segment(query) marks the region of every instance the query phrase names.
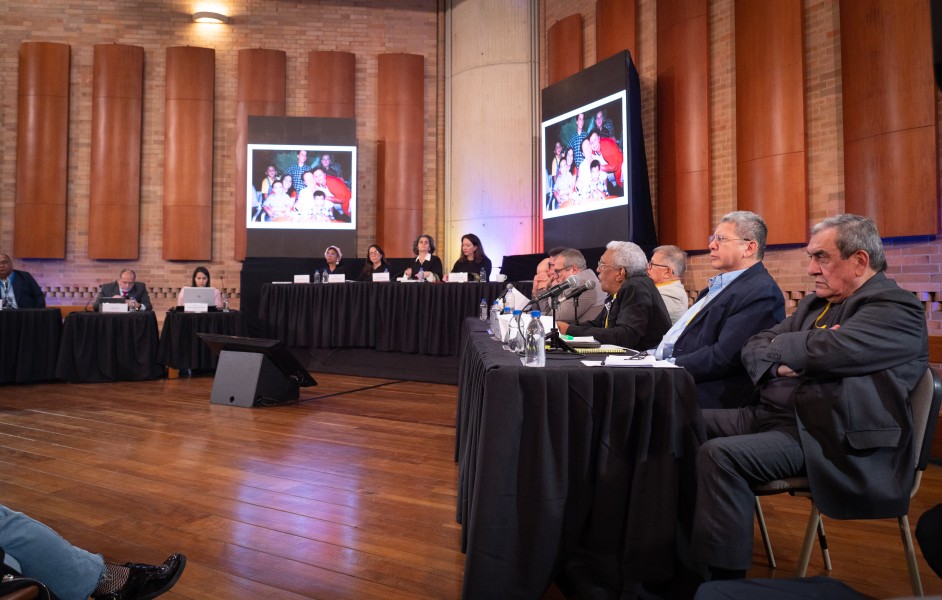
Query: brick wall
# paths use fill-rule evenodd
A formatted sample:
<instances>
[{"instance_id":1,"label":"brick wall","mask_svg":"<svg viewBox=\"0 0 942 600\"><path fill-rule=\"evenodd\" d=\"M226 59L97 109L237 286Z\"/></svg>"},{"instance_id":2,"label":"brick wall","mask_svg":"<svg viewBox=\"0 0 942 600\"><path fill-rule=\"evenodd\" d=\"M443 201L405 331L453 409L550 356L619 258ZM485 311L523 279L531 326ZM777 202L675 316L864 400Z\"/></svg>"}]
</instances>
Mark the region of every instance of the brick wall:
<instances>
[{"instance_id":1,"label":"brick wall","mask_svg":"<svg viewBox=\"0 0 942 600\"><path fill-rule=\"evenodd\" d=\"M233 224L235 112L238 49L260 47L287 51L289 79L286 114L303 117L307 100L307 53L313 49L351 52L357 55L356 86L358 153L359 255L364 255L375 234L375 195L377 55L389 52L406 52L425 56L426 121L415 129L425 137L423 202L425 229L437 234L439 148L442 136L443 78L439 76L441 50L436 0L354 0L345 3L277 0L228 0L230 24L222 26L191 23L192 1L153 0L36 0L0 3L0 133L6 142L0 148L0 248L11 253L16 176L16 152L18 57L20 44L25 41L65 42L71 46L71 93L69 151L50 158L49 171L41 174L52 185L68 185L67 259L60 261L14 259L17 267L30 270L43 286L52 290L48 301L61 304L84 303L98 284L115 279L119 270L129 265L151 287L157 309L162 310L175 302L177 288L187 284L196 262L167 262L161 258L163 173L165 48L184 44L216 49L213 202L213 259L207 263L217 286L221 276L230 292L237 292L241 263L233 260ZM103 43L141 45L145 52L142 157L140 259L136 261L93 261L86 258L91 122L92 46ZM114 185L121 185L121 173L114 173Z\"/></svg>"}]
</instances>

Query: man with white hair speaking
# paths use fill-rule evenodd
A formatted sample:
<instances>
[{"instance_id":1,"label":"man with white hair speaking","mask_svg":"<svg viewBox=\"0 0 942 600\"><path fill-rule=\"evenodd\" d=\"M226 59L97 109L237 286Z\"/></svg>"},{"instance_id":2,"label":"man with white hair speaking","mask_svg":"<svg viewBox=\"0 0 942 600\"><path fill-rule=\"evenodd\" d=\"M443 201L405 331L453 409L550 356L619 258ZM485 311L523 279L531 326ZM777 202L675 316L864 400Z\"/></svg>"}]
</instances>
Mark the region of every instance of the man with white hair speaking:
<instances>
[{"instance_id":1,"label":"man with white hair speaking","mask_svg":"<svg viewBox=\"0 0 942 600\"><path fill-rule=\"evenodd\" d=\"M639 350L653 347L670 327L670 319L663 301L654 284L647 275L647 259L643 251L633 242L611 241L600 259L597 270L602 289L611 297L605 303L605 309L593 320L583 325L575 325L564 321L556 323L560 333L578 336L592 336L601 343L613 344Z\"/></svg>"}]
</instances>

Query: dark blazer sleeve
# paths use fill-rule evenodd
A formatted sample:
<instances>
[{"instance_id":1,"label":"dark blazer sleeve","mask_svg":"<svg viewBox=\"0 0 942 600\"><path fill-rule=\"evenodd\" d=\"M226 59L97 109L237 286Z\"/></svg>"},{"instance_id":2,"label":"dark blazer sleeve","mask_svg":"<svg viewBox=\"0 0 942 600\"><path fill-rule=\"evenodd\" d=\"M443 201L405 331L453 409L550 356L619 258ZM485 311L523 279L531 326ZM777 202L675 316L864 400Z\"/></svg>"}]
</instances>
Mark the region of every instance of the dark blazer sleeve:
<instances>
[{"instance_id":1,"label":"dark blazer sleeve","mask_svg":"<svg viewBox=\"0 0 942 600\"><path fill-rule=\"evenodd\" d=\"M430 271L436 275L440 282L443 278L443 265L440 258L432 254L430 258L426 263L428 265L424 267L426 271ZM412 274L415 276L415 273Z\"/></svg>"},{"instance_id":2,"label":"dark blazer sleeve","mask_svg":"<svg viewBox=\"0 0 942 600\"><path fill-rule=\"evenodd\" d=\"M45 297L40 287L30 273L23 271L15 271L13 278L13 293L19 308L46 308Z\"/></svg>"},{"instance_id":3,"label":"dark blazer sleeve","mask_svg":"<svg viewBox=\"0 0 942 600\"><path fill-rule=\"evenodd\" d=\"M141 304L142 310L149 311L153 309L149 296L146 284L139 282L135 282L130 290L129 297Z\"/></svg>"},{"instance_id":4,"label":"dark blazer sleeve","mask_svg":"<svg viewBox=\"0 0 942 600\"><path fill-rule=\"evenodd\" d=\"M103 298L113 297L117 294L118 286L116 282L101 284L93 306L95 311L100 311Z\"/></svg>"},{"instance_id":5,"label":"dark blazer sleeve","mask_svg":"<svg viewBox=\"0 0 942 600\"><path fill-rule=\"evenodd\" d=\"M653 339L660 339L670 326L668 315L658 292L651 281L639 277L630 279L619 291L614 301L609 318L609 327L604 327L605 317L604 311L587 326L571 325L566 332L572 335L591 335L601 343L613 344L638 350L645 350L650 347Z\"/></svg>"}]
</instances>

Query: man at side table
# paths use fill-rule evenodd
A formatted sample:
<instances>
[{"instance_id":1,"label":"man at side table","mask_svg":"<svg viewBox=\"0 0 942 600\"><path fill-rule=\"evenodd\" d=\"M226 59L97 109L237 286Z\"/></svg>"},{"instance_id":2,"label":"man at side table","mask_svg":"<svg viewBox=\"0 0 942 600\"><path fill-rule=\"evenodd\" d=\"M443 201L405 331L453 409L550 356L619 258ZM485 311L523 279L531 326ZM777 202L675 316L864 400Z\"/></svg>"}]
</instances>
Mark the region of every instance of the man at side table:
<instances>
[{"instance_id":1,"label":"man at side table","mask_svg":"<svg viewBox=\"0 0 942 600\"><path fill-rule=\"evenodd\" d=\"M6 254L0 254L0 300L5 308L45 308L45 298L41 289L33 277L27 271L14 270L11 257Z\"/></svg>"},{"instance_id":2,"label":"man at side table","mask_svg":"<svg viewBox=\"0 0 942 600\"><path fill-rule=\"evenodd\" d=\"M146 285L141 282L136 282L136 273L130 269L125 269L120 272L119 277L116 281L102 285L94 305L95 310L100 310L103 298L124 298L128 304L129 310L140 310L147 311L153 308L150 301Z\"/></svg>"}]
</instances>

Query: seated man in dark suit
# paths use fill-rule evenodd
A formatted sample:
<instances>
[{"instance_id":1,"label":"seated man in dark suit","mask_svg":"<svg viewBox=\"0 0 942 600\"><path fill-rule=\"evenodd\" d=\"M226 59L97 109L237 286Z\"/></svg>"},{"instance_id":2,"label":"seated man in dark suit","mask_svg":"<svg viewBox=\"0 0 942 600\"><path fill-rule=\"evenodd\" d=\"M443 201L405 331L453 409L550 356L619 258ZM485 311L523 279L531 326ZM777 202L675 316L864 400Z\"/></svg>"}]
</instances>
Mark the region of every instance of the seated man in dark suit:
<instances>
[{"instance_id":1,"label":"seated man in dark suit","mask_svg":"<svg viewBox=\"0 0 942 600\"><path fill-rule=\"evenodd\" d=\"M27 271L14 270L11 257L6 254L0 254L0 300L5 308L42 308L46 306L44 294L34 278Z\"/></svg>"},{"instance_id":2,"label":"seated man in dark suit","mask_svg":"<svg viewBox=\"0 0 942 600\"><path fill-rule=\"evenodd\" d=\"M677 320L657 346L656 358L669 360L686 369L697 383L698 399L703 408L731 408L755 403L755 390L740 360L742 344L754 334L779 322L785 318L783 294L762 263L768 229L761 217L749 211L736 211L723 216L709 242L711 265L721 272L710 280L709 287L701 291L696 302Z\"/></svg>"},{"instance_id":3,"label":"seated man in dark suit","mask_svg":"<svg viewBox=\"0 0 942 600\"><path fill-rule=\"evenodd\" d=\"M670 319L663 301L653 282L647 276L647 259L640 247L630 242L613 241L609 243L599 262L597 270L602 289L611 296L605 303L606 308L593 320L578 326L567 322L556 322L560 333L576 336L593 336L598 342L642 350L652 347L670 327Z\"/></svg>"},{"instance_id":4,"label":"seated man in dark suit","mask_svg":"<svg viewBox=\"0 0 942 600\"><path fill-rule=\"evenodd\" d=\"M102 299L107 298L124 298L128 304L129 310L142 310L147 311L152 309L146 285L140 282L136 282L136 273L130 269L125 269L120 272L118 280L102 285L94 305L96 311L101 309Z\"/></svg>"},{"instance_id":5,"label":"seated man in dark suit","mask_svg":"<svg viewBox=\"0 0 942 600\"><path fill-rule=\"evenodd\" d=\"M814 226L807 249L810 260L807 273L814 278L815 293L804 298L789 319L748 339L741 357L760 394L760 404L737 409L703 411L709 441L699 448L696 460L698 486L691 544L694 559L709 565L714 578L742 577L752 564L754 485L807 473L815 503L825 515L841 519L894 517L907 513L914 476L913 424L908 398L928 367L928 338L924 309L913 295L885 276L886 261L880 237L873 221L856 215L837 215Z\"/></svg>"}]
</instances>

